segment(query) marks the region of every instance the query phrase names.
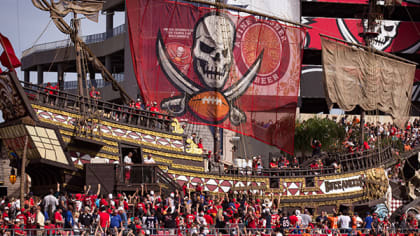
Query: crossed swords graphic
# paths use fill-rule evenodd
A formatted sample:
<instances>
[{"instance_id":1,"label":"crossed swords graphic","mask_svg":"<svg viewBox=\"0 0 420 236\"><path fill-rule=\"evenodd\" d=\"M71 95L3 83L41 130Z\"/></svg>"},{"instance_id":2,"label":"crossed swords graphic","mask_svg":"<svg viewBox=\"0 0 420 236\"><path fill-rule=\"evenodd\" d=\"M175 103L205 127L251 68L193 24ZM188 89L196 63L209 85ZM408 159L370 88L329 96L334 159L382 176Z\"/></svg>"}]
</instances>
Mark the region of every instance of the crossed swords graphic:
<instances>
[{"instance_id":1,"label":"crossed swords graphic","mask_svg":"<svg viewBox=\"0 0 420 236\"><path fill-rule=\"evenodd\" d=\"M159 29L157 40L157 56L160 64L163 71L170 81L179 91L183 92L183 95L164 99L161 103L161 108L169 111L178 117L186 112L186 104L191 97L207 90L189 79L186 75L182 73L170 59L162 38L161 33ZM254 81L261 66L264 50L263 50L255 61L248 70L243 77L232 85L221 92L225 97L229 103L229 117L232 124L236 126L246 121L246 117L245 113L233 104L235 100L245 93L248 88Z\"/></svg>"}]
</instances>

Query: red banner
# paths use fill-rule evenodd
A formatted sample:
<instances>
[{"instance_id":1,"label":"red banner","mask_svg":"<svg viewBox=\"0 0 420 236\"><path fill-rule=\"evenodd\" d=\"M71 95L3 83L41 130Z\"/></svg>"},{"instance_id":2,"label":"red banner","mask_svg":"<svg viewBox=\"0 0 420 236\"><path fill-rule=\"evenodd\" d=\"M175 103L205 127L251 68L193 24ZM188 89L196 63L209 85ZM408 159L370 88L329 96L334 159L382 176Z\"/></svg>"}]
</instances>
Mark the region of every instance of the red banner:
<instances>
[{"instance_id":1,"label":"red banner","mask_svg":"<svg viewBox=\"0 0 420 236\"><path fill-rule=\"evenodd\" d=\"M395 53L413 54L420 53L420 36L417 32L417 29L420 28L420 23L383 20L376 23L376 30L379 34L374 40L373 47L379 50ZM321 43L319 34L324 34L351 42L360 44L364 44L363 39L359 35L363 30L364 25L361 19L325 18L302 17L302 22L313 27L314 28L308 30L308 33L305 48L321 50Z\"/></svg>"},{"instance_id":2,"label":"red banner","mask_svg":"<svg viewBox=\"0 0 420 236\"><path fill-rule=\"evenodd\" d=\"M134 68L140 89L146 102L158 102L161 110L180 117L192 123L215 125L248 135L278 147L293 154L294 121L298 95L303 43L305 34L303 29L285 25L275 21L257 19L253 16L238 16L223 10L199 7L188 4L162 0L127 0L127 8L130 42Z\"/></svg>"},{"instance_id":3,"label":"red banner","mask_svg":"<svg viewBox=\"0 0 420 236\"><path fill-rule=\"evenodd\" d=\"M8 38L4 36L0 33L0 43L3 48L3 51L0 56L0 60L1 64L9 69L14 71L14 68L21 66L21 62L20 61L17 57L14 51L13 47L10 42ZM1 68L0 71L1 73Z\"/></svg>"}]
</instances>

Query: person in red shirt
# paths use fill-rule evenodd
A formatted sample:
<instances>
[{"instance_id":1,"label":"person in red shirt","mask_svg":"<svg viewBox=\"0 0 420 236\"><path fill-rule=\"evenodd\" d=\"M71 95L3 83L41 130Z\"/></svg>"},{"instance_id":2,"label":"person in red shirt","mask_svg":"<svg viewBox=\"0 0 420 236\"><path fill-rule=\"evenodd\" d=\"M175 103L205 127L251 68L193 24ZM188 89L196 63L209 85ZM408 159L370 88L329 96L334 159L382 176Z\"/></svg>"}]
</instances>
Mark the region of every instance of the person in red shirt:
<instances>
[{"instance_id":1,"label":"person in red shirt","mask_svg":"<svg viewBox=\"0 0 420 236\"><path fill-rule=\"evenodd\" d=\"M96 90L94 86L92 86L89 93L90 97L97 100L101 98L100 96L100 92Z\"/></svg>"},{"instance_id":2,"label":"person in red shirt","mask_svg":"<svg viewBox=\"0 0 420 236\"><path fill-rule=\"evenodd\" d=\"M213 217L209 214L212 214L208 211L203 215L205 216L203 216L206 221L207 225L211 226L212 224L213 226L214 222Z\"/></svg>"},{"instance_id":3,"label":"person in red shirt","mask_svg":"<svg viewBox=\"0 0 420 236\"><path fill-rule=\"evenodd\" d=\"M55 228L54 224L53 224L48 220L46 220L45 223L44 228L46 232L46 235L55 235Z\"/></svg>"},{"instance_id":4,"label":"person in red shirt","mask_svg":"<svg viewBox=\"0 0 420 236\"><path fill-rule=\"evenodd\" d=\"M62 209L60 208L58 208L55 213L54 216L54 222L57 227L63 227L64 223L64 221L62 213Z\"/></svg>"},{"instance_id":5,"label":"person in red shirt","mask_svg":"<svg viewBox=\"0 0 420 236\"><path fill-rule=\"evenodd\" d=\"M25 214L21 213L19 214L18 212L18 216L17 214L16 219L18 219L25 225L27 225L27 216L26 218Z\"/></svg>"},{"instance_id":6,"label":"person in red shirt","mask_svg":"<svg viewBox=\"0 0 420 236\"><path fill-rule=\"evenodd\" d=\"M19 219L15 219L15 223L13 227L14 231L14 235L20 236L24 236L25 234L26 233L22 230L24 227L23 222Z\"/></svg>"},{"instance_id":7,"label":"person in red shirt","mask_svg":"<svg viewBox=\"0 0 420 236\"><path fill-rule=\"evenodd\" d=\"M296 227L296 223L298 222L298 218L297 218L296 214L292 214L294 215L289 216L289 220L291 225L293 228Z\"/></svg>"},{"instance_id":8,"label":"person in red shirt","mask_svg":"<svg viewBox=\"0 0 420 236\"><path fill-rule=\"evenodd\" d=\"M190 211L188 211L186 217L186 226L189 230L194 222L195 222L196 218Z\"/></svg>"},{"instance_id":9,"label":"person in red shirt","mask_svg":"<svg viewBox=\"0 0 420 236\"><path fill-rule=\"evenodd\" d=\"M150 111L153 112L159 112L157 105L157 103L155 100L152 104L151 108L150 106Z\"/></svg>"},{"instance_id":10,"label":"person in red shirt","mask_svg":"<svg viewBox=\"0 0 420 236\"><path fill-rule=\"evenodd\" d=\"M56 95L57 93L56 89L57 90L58 89L57 85L54 85L54 86L49 82L48 81L45 91L48 95Z\"/></svg>"},{"instance_id":11,"label":"person in red shirt","mask_svg":"<svg viewBox=\"0 0 420 236\"><path fill-rule=\"evenodd\" d=\"M139 97L134 105L135 109L139 110L143 110L142 103L140 98Z\"/></svg>"},{"instance_id":12,"label":"person in red shirt","mask_svg":"<svg viewBox=\"0 0 420 236\"><path fill-rule=\"evenodd\" d=\"M105 207L101 207L101 212L99 214L99 224L100 226L106 234L108 228L110 224L110 216L107 212Z\"/></svg>"},{"instance_id":13,"label":"person in red shirt","mask_svg":"<svg viewBox=\"0 0 420 236\"><path fill-rule=\"evenodd\" d=\"M278 211L273 211L273 214L271 216L271 228L274 229L277 227L279 222L280 218L278 214Z\"/></svg>"},{"instance_id":14,"label":"person in red shirt","mask_svg":"<svg viewBox=\"0 0 420 236\"><path fill-rule=\"evenodd\" d=\"M248 223L248 228L252 230L252 229L256 229L257 225L258 218L254 212L252 208L250 210L249 208L247 215L246 214L245 219Z\"/></svg>"},{"instance_id":15,"label":"person in red shirt","mask_svg":"<svg viewBox=\"0 0 420 236\"><path fill-rule=\"evenodd\" d=\"M198 148L203 149L205 149L203 147L202 140L200 137L198 144L197 143Z\"/></svg>"}]
</instances>

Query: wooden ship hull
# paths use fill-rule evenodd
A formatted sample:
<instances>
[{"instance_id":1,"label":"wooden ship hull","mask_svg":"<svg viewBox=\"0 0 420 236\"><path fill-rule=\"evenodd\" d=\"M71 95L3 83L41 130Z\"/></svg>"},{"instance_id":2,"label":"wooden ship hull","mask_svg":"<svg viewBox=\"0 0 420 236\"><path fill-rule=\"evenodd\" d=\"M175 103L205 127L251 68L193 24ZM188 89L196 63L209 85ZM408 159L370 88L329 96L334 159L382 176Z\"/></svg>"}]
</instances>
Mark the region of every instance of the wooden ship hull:
<instances>
[{"instance_id":1,"label":"wooden ship hull","mask_svg":"<svg viewBox=\"0 0 420 236\"><path fill-rule=\"evenodd\" d=\"M252 191L256 196L263 197L272 193L281 200L281 207L308 207L319 209L343 205L354 206L361 204L372 204L384 198L388 187L388 180L384 169L395 162L390 148L372 151L361 156L343 156L339 158L342 166L341 173L329 167L321 170L293 169L263 170L259 172L243 169L232 169L229 173L221 172L207 172L207 160L203 155L195 154L185 144L186 138L185 134L175 133L173 126L179 125L171 117L144 111L134 111L129 108L115 104L81 99L75 95L59 91L51 96L44 88L29 84L21 85L14 72L1 75L1 108L4 112L5 121L0 128L0 133L3 145L9 151L21 156L25 146L25 137L28 137L26 171L31 177L31 190L36 194L42 194L58 183L71 191L81 190L85 184L95 185L99 183L103 186L102 193L125 191L134 191L142 184L146 184L150 189L157 188L172 191L186 183L190 189L199 184L203 189L217 195L229 192ZM129 184L124 183L122 159L129 150L136 153L133 169L134 174ZM82 120L79 110L80 105L92 110L95 115ZM156 162L155 166L141 163L150 153Z\"/></svg>"}]
</instances>

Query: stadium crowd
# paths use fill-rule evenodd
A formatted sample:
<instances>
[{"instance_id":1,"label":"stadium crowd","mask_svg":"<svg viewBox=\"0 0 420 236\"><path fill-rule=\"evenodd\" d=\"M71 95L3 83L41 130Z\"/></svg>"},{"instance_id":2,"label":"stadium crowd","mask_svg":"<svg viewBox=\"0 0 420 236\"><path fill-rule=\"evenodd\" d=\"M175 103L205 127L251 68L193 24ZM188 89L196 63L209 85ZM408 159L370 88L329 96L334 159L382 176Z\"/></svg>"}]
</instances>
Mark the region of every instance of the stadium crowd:
<instances>
[{"instance_id":1,"label":"stadium crowd","mask_svg":"<svg viewBox=\"0 0 420 236\"><path fill-rule=\"evenodd\" d=\"M166 196L161 192L148 191L143 187L130 195L123 193L100 195L100 184L96 193L92 193L89 186L84 193L71 194L64 191L52 191L41 199L28 193L22 205L18 199L4 197L1 202L0 209L1 215L0 219L1 235L270 235L315 234L336 235L340 233L347 235L388 235L392 233L399 235L419 235L418 220L419 216L411 213L402 215L392 222L385 216L380 217L375 213L365 213L359 216L357 213L339 212L335 209L330 212L322 211L316 216L308 209L281 210L279 199L271 193L262 198L250 192L243 191L235 193L228 193L217 196L204 192L199 185L193 190L185 186L182 191L175 191Z\"/></svg>"},{"instance_id":2,"label":"stadium crowd","mask_svg":"<svg viewBox=\"0 0 420 236\"><path fill-rule=\"evenodd\" d=\"M346 153L356 154L368 150L376 149L375 148L379 143L396 144L401 144L400 151L409 151L419 146L420 142L420 122L417 118L412 122L408 122L404 128L399 128L389 122L388 123L374 122L366 122L364 125L365 140L363 143L359 143L360 120L356 117L350 119L345 115L342 119L338 120L334 117L332 118L345 129L346 133L344 141L340 146L339 149ZM310 145L312 149L312 153L311 157L313 160L309 167L313 169L321 169L328 164L335 168L339 169L340 168L338 160L330 160L319 158L323 156L322 147L322 143L318 140L311 140ZM299 168L306 159L302 158L292 157L284 155L280 157L270 158L268 166L270 168ZM261 157L257 157L253 158L253 168L259 168L262 164Z\"/></svg>"}]
</instances>

